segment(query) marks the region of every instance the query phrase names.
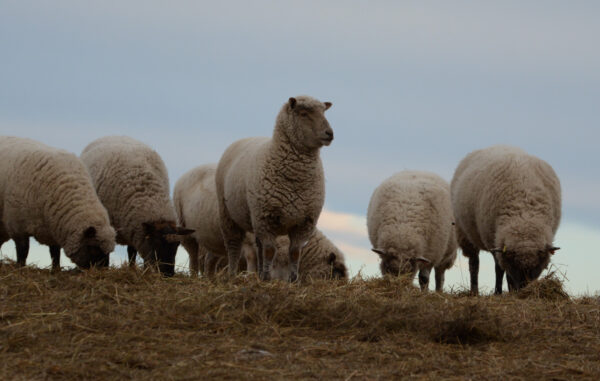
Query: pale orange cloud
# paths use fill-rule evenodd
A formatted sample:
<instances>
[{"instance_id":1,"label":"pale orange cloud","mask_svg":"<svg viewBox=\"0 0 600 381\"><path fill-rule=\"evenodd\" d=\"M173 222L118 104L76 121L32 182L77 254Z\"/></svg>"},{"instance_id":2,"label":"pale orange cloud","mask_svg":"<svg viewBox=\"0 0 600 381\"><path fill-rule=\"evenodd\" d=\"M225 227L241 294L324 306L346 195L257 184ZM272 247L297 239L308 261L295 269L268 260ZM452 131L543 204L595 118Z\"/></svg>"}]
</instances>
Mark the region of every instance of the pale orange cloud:
<instances>
[{"instance_id":1,"label":"pale orange cloud","mask_svg":"<svg viewBox=\"0 0 600 381\"><path fill-rule=\"evenodd\" d=\"M348 233L362 237L367 237L366 217L347 213L334 212L326 209L323 209L317 224L318 228L322 230L327 230L333 232Z\"/></svg>"}]
</instances>

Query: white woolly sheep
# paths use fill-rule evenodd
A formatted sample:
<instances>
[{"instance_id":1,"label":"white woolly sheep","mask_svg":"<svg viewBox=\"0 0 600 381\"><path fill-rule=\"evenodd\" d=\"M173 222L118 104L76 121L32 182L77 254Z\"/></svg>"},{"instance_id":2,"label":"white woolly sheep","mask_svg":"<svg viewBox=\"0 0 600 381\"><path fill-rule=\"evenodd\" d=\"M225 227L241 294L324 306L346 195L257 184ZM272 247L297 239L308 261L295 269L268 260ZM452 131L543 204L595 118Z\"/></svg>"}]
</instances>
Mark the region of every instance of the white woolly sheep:
<instances>
[{"instance_id":1,"label":"white woolly sheep","mask_svg":"<svg viewBox=\"0 0 600 381\"><path fill-rule=\"evenodd\" d=\"M95 192L89 175L83 163L75 155L29 139L0 136L0 246L10 238L15 242L18 264L24 267L29 249L29 239L32 235L39 243L50 246L53 270L60 270L60 249L64 249L66 256L78 266L82 268L93 266L106 267L109 263L108 254L113 251L115 244L115 230L111 227L107 212L100 202Z\"/></svg>"},{"instance_id":2,"label":"white woolly sheep","mask_svg":"<svg viewBox=\"0 0 600 381\"><path fill-rule=\"evenodd\" d=\"M333 139L333 131L323 113L332 105L307 96L291 97L282 107L277 117L272 138L249 138L237 141L228 147L219 162L216 174L216 181L221 228L227 250L230 276L237 272L242 242L246 232L254 232L258 246L257 263L261 279L269 279L270 271L276 252L276 237L286 235L290 237L290 280L294 281L298 273L298 261L301 248L313 232L324 202L325 193L323 168L320 157L320 147L329 145Z\"/></svg>"},{"instance_id":3,"label":"white woolly sheep","mask_svg":"<svg viewBox=\"0 0 600 381\"><path fill-rule=\"evenodd\" d=\"M551 166L539 158L529 155L519 148L507 146L494 146L472 152L461 161L456 170L451 184L452 202L456 220L457 239L464 255L469 258L472 294L478 294L479 250L486 250L493 254L496 265L496 294L502 293L502 278L506 270L509 289L518 289L524 286L530 281L538 278L543 269L547 267L551 256L558 248L553 246L553 239L559 225L561 214L561 195L560 182Z\"/></svg>"},{"instance_id":4,"label":"white woolly sheep","mask_svg":"<svg viewBox=\"0 0 600 381\"><path fill-rule=\"evenodd\" d=\"M215 179L216 163L196 167L182 175L175 185L173 195L174 202L179 224L184 227L193 229L194 233L184 237L182 243L189 256L190 271L191 275L197 275L199 269L203 275L211 276L226 267L227 255L220 227ZM254 237L249 233L243 244L243 260L240 264L240 270L256 271L254 262L247 267L245 257L254 257Z\"/></svg>"},{"instance_id":5,"label":"white woolly sheep","mask_svg":"<svg viewBox=\"0 0 600 381\"><path fill-rule=\"evenodd\" d=\"M132 138L119 136L111 136L98 139L88 145L81 154L81 158L88 168L98 196L108 212L111 222L117 233L117 243L127 246L130 262L133 266L138 250L146 265L157 265L160 272L168 276L173 275L175 258L180 236L193 232L176 226L176 218L174 208L169 196L169 183L167 171L161 157L148 146Z\"/></svg>"},{"instance_id":6,"label":"white woolly sheep","mask_svg":"<svg viewBox=\"0 0 600 381\"><path fill-rule=\"evenodd\" d=\"M307 243L301 250L299 265L299 279L303 282L308 280L327 279L348 279L348 274L343 253L319 230L315 228L315 231ZM289 239L285 236L277 237L277 253L271 271L271 278L276 279L285 280L289 279L289 256L286 254L289 247Z\"/></svg>"},{"instance_id":7,"label":"white woolly sheep","mask_svg":"<svg viewBox=\"0 0 600 381\"><path fill-rule=\"evenodd\" d=\"M435 268L436 291L443 290L444 273L455 261L457 248L450 197L449 184L437 175L429 172L403 171L390 177L375 189L368 206L367 225L370 240L373 246L372 250L381 257L380 267L383 275L415 274L419 270L419 283L422 289L428 288L430 269Z\"/></svg>"},{"instance_id":8,"label":"white woolly sheep","mask_svg":"<svg viewBox=\"0 0 600 381\"><path fill-rule=\"evenodd\" d=\"M215 180L216 164L207 164L193 169L184 174L177 182L174 188L174 203L180 225L194 229L194 233L184 238L182 244L190 256L190 274L197 274L199 269L203 274L211 276L225 268L227 264L227 255L220 229ZM306 246L302 248L299 270L301 279L347 278L343 254L319 231L315 229L315 233L311 236ZM289 259L287 251L289 247L289 238L282 236L277 238L277 255L271 270L271 277L275 279L289 279ZM240 265L241 270L255 272L257 267L256 260L256 249L254 245L254 236L248 232L242 247L242 254Z\"/></svg>"}]
</instances>

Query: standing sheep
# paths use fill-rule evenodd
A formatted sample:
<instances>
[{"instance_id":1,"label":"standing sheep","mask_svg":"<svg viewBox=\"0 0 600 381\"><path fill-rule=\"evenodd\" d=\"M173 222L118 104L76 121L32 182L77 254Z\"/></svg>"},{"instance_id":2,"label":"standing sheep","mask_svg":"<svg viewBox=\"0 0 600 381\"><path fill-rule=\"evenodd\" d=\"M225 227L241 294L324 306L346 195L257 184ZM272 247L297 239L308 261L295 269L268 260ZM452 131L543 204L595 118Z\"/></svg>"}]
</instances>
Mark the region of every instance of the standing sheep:
<instances>
[{"instance_id":1,"label":"standing sheep","mask_svg":"<svg viewBox=\"0 0 600 381\"><path fill-rule=\"evenodd\" d=\"M185 237L182 243L190 257L190 274L197 274L199 268L202 273L210 276L225 268L227 256L218 218L218 206L215 181L216 164L207 164L193 169L184 174L177 182L174 189L174 202L180 225L195 229L194 233ZM320 231L316 230L314 234L302 250L299 269L301 279L308 279L347 278L343 255ZM277 237L277 248L278 254L271 272L272 278L281 279L289 279L289 260L287 252L289 245L289 240L286 236ZM241 249L243 253L241 266L251 272L256 270L256 250L253 242L255 237L248 232Z\"/></svg>"},{"instance_id":2,"label":"standing sheep","mask_svg":"<svg viewBox=\"0 0 600 381\"><path fill-rule=\"evenodd\" d=\"M400 274L414 274L419 270L419 283L422 289L428 288L430 269L435 268L436 291L443 290L444 272L452 266L455 260L457 247L455 232L453 226L453 217L448 183L434 173L411 171L403 171L387 179L375 189L368 208L367 223L370 241L375 248L371 249L381 257L380 267L383 275L390 274L396 276Z\"/></svg>"},{"instance_id":3,"label":"standing sheep","mask_svg":"<svg viewBox=\"0 0 600 381\"><path fill-rule=\"evenodd\" d=\"M561 214L561 195L560 182L551 166L539 158L529 155L519 148L506 146L494 146L472 152L461 161L456 170L451 184L452 202L456 219L457 238L464 255L469 258L472 294L478 294L479 249L489 251L493 254L496 265L496 294L502 293L502 278L506 270L509 289L518 289L524 286L530 281L538 278L542 270L547 267L551 256L558 248L553 246L553 239L559 225Z\"/></svg>"},{"instance_id":4,"label":"standing sheep","mask_svg":"<svg viewBox=\"0 0 600 381\"><path fill-rule=\"evenodd\" d=\"M189 255L190 271L191 275L197 275L199 270L205 275L212 276L225 267L227 255L220 227L215 179L217 164L208 164L194 168L182 175L175 185L173 195L174 202L179 224L184 227L194 229L194 233L184 237L182 244ZM241 264L242 269L255 270L254 267L247 268L245 259L249 256L254 258L254 251L253 236L249 233L243 244L244 260Z\"/></svg>"},{"instance_id":5,"label":"standing sheep","mask_svg":"<svg viewBox=\"0 0 600 381\"><path fill-rule=\"evenodd\" d=\"M25 265L29 249L29 237L33 236L37 241L50 247L53 271L60 269L60 251L62 246L66 254L78 267L87 268L94 266L106 267L109 263L108 254L113 251L115 243L115 231L110 225L108 214L96 195L89 175L83 163L74 155L65 151L53 148L29 139L13 137L0 137L0 246L9 239L13 239L16 246L17 262L21 267Z\"/></svg>"},{"instance_id":6,"label":"standing sheep","mask_svg":"<svg viewBox=\"0 0 600 381\"><path fill-rule=\"evenodd\" d=\"M273 258L276 254L276 236L289 235L290 281L297 279L300 250L313 232L324 202L325 193L323 168L320 157L320 148L332 144L333 132L324 114L332 105L328 102L321 102L309 96L291 97L282 107L277 117L272 138L249 138L237 141L228 147L219 162L216 174L216 182L221 228L227 250L230 276L237 272L242 242L246 232L254 232L258 246L257 263L261 279L269 279Z\"/></svg>"},{"instance_id":7,"label":"standing sheep","mask_svg":"<svg viewBox=\"0 0 600 381\"><path fill-rule=\"evenodd\" d=\"M179 244L179 236L189 234L193 231L177 227L175 212L169 196L169 184L167 171L161 157L153 150L144 144L129 137L112 136L98 139L88 145L80 155L89 170L98 196L108 212L112 224L117 232L117 243L127 246L130 263L133 264L138 250L146 265L158 265L159 271L168 276L173 275L176 251Z\"/></svg>"}]
</instances>

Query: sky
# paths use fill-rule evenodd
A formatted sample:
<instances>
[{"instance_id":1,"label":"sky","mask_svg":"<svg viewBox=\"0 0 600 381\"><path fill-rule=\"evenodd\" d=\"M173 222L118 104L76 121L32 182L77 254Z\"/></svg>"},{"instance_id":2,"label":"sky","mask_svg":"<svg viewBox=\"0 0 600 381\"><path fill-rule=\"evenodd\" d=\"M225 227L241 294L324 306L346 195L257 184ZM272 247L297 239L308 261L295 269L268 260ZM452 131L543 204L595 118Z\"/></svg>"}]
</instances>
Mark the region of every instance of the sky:
<instances>
[{"instance_id":1,"label":"sky","mask_svg":"<svg viewBox=\"0 0 600 381\"><path fill-rule=\"evenodd\" d=\"M378 275L378 262L366 235L366 209L372 192L386 177L405 169L433 171L450 182L456 165L468 152L495 144L514 144L547 161L559 175L563 192L563 218L554 243L563 248L553 257L554 269L564 275L569 291L579 294L600 292L600 278L590 270L600 265L600 156L599 152L600 54L598 47L600 6L597 2L525 1L482 2L474 1L250 1L104 1L100 2L3 0L0 4L0 134L27 137L79 154L90 141L105 135L128 135L143 141L159 152L168 168L172 185L188 168L216 161L231 142L247 136L270 136L279 107L291 96L306 94L334 103L327 116L336 136L331 146L321 149L326 177L326 203L319 226L345 252L352 274ZM447 274L446 288L468 287L468 269L462 256ZM492 289L494 273L490 254L481 253L481 289ZM29 262L44 266L50 263L47 249L33 246ZM14 246L9 242L1 248L2 256L14 257ZM188 258L181 248L177 258L184 269ZM125 250L119 247L116 257L124 257Z\"/></svg>"}]
</instances>

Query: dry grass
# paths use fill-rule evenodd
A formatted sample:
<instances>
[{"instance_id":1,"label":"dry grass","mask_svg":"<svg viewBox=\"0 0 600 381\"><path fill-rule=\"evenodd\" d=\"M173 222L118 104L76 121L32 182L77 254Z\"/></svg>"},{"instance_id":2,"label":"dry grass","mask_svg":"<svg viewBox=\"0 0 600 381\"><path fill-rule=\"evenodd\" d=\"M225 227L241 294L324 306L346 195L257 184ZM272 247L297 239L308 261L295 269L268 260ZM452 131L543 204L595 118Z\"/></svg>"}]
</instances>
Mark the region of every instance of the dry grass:
<instances>
[{"instance_id":1,"label":"dry grass","mask_svg":"<svg viewBox=\"0 0 600 381\"><path fill-rule=\"evenodd\" d=\"M170 379L388 379L392 378L443 379L513 379L536 378L547 379L600 378L600 302L594 298L575 299L556 297L556 286L543 279L517 295L469 297L458 294L423 294L399 280L391 279L356 280L349 283L319 282L302 286L277 282L260 284L254 277L240 278L233 282L203 280L177 276L171 279L160 279L157 275L123 268L84 273L64 272L57 274L31 267L20 269L4 262L0 267L0 380L149 379L163 380Z\"/></svg>"}]
</instances>

